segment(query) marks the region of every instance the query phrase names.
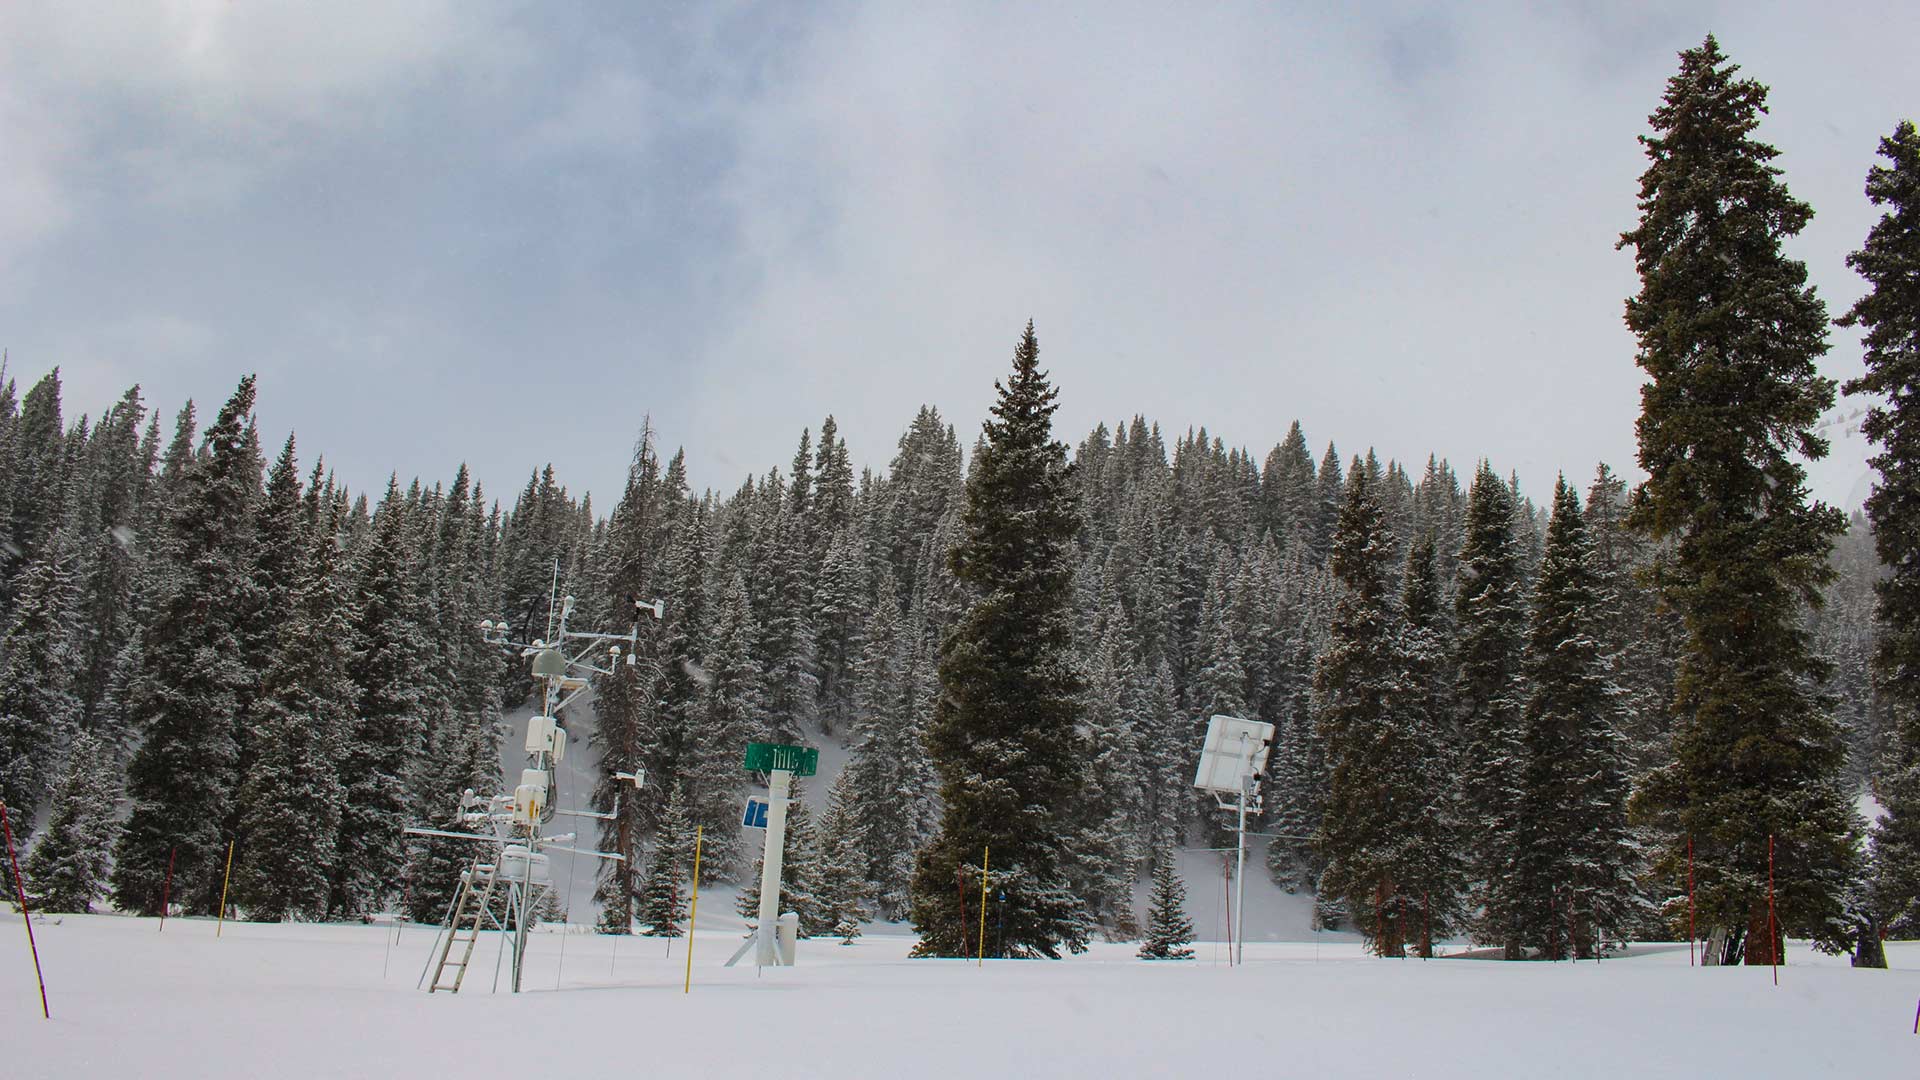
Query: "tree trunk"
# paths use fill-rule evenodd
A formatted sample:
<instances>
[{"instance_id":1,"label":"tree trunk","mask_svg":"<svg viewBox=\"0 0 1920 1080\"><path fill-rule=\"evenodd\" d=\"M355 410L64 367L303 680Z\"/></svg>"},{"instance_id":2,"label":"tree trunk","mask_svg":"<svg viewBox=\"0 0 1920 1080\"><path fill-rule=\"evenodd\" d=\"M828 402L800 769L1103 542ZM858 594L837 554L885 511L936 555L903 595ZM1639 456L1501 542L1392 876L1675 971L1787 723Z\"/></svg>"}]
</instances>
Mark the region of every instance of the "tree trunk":
<instances>
[{"instance_id":1,"label":"tree trunk","mask_svg":"<svg viewBox=\"0 0 1920 1080\"><path fill-rule=\"evenodd\" d=\"M1876 918L1868 917L1861 921L1852 958L1852 966L1864 968L1877 968L1884 969L1888 966L1879 924Z\"/></svg>"},{"instance_id":2,"label":"tree trunk","mask_svg":"<svg viewBox=\"0 0 1920 1080\"><path fill-rule=\"evenodd\" d=\"M1778 929L1772 926L1771 914L1765 896L1756 900L1750 912L1746 936L1745 963L1750 966L1769 966L1782 961L1784 956L1782 935L1769 931Z\"/></svg>"}]
</instances>

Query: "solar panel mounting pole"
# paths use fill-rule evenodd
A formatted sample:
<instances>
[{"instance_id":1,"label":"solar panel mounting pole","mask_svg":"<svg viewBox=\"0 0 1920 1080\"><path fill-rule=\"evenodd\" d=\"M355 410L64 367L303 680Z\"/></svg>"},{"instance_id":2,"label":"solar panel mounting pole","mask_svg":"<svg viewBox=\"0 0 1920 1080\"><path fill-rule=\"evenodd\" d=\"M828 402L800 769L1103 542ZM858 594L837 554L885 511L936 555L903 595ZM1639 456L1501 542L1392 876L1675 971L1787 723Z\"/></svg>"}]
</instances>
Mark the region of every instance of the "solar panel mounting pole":
<instances>
[{"instance_id":1,"label":"solar panel mounting pole","mask_svg":"<svg viewBox=\"0 0 1920 1080\"><path fill-rule=\"evenodd\" d=\"M1245 755L1238 802L1237 841L1237 857L1235 887L1234 938L1235 964L1244 963L1244 873L1246 858L1246 819L1249 790L1255 782L1251 768L1252 752L1250 735L1243 733L1241 738Z\"/></svg>"},{"instance_id":2,"label":"solar panel mounting pole","mask_svg":"<svg viewBox=\"0 0 1920 1080\"><path fill-rule=\"evenodd\" d=\"M776 924L778 919L787 813L794 771L786 769L775 769L770 772L768 818L759 907L759 924L756 929L755 960L757 967L777 966L779 962L776 944Z\"/></svg>"}]
</instances>

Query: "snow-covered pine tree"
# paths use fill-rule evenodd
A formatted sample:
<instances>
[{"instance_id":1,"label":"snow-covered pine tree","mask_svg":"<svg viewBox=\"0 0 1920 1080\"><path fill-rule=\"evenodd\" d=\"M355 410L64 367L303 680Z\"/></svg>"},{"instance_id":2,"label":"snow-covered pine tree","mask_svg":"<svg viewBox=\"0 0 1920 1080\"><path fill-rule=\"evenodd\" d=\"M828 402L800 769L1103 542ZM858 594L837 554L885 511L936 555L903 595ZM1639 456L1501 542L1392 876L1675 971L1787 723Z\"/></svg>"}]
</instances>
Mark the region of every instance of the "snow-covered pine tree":
<instances>
[{"instance_id":1,"label":"snow-covered pine tree","mask_svg":"<svg viewBox=\"0 0 1920 1080\"><path fill-rule=\"evenodd\" d=\"M690 875L693 850L693 829L688 816L684 783L673 788L663 812L652 844L648 872L639 900L638 920L648 927L647 935L658 937L679 937L684 934L680 924L687 918L688 902L682 884Z\"/></svg>"},{"instance_id":2,"label":"snow-covered pine tree","mask_svg":"<svg viewBox=\"0 0 1920 1080\"><path fill-rule=\"evenodd\" d=\"M86 913L106 889L109 858L118 829L115 813L120 792L120 768L109 747L83 729L66 748L66 758L53 789L49 822L25 859L22 874L28 886L34 911Z\"/></svg>"},{"instance_id":3,"label":"snow-covered pine tree","mask_svg":"<svg viewBox=\"0 0 1920 1080\"><path fill-rule=\"evenodd\" d=\"M1086 948L1087 922L1081 903L1067 889L1064 869L1068 803L1081 791L1085 752L1080 733L1083 685L1072 654L1072 545L1081 521L1073 501L1065 445L1051 439L1051 420L1057 395L1038 366L1038 344L1030 322L1015 353L1012 375L1000 389L968 480L964 539L951 557L954 575L974 590L975 600L941 649L939 697L927 747L940 776L944 807L939 834L919 854L912 889L917 955L964 956L968 936L955 887L971 874L979 881L981 850L990 846L1001 854L991 864L1005 930L989 950L1000 956L1053 956Z\"/></svg>"},{"instance_id":4,"label":"snow-covered pine tree","mask_svg":"<svg viewBox=\"0 0 1920 1080\"><path fill-rule=\"evenodd\" d=\"M1421 956L1432 958L1434 941L1459 930L1467 881L1462 849L1457 778L1457 752L1449 724L1452 641L1451 622L1442 598L1437 543L1432 533L1422 532L1410 547L1402 578L1399 682L1394 699L1397 756L1392 767L1403 811L1393 844L1403 906L1412 908L1417 897L1417 924L1409 914L1406 931Z\"/></svg>"},{"instance_id":5,"label":"snow-covered pine tree","mask_svg":"<svg viewBox=\"0 0 1920 1080\"><path fill-rule=\"evenodd\" d=\"M1815 362L1828 349L1826 308L1783 246L1813 215L1779 180L1775 149L1753 138L1768 90L1737 71L1712 37L1685 52L1642 141L1650 163L1640 182L1641 221L1620 242L1633 247L1643 289L1627 302L1627 324L1639 339L1637 363L1648 376L1638 428L1640 463L1649 476L1635 499L1632 521L1653 537L1674 542L1657 578L1665 599L1685 616L1689 633L1680 662L1674 758L1635 793L1640 810L1665 823L1669 839L1657 868L1672 883L1685 871L1683 837L1692 837L1698 922L1726 946L1714 959L1766 964L1780 954L1769 925L1837 949L1848 945L1841 899L1855 860L1856 814L1838 781L1845 749L1816 689L1826 666L1813 654L1800 615L1832 575L1827 556L1845 521L1837 511L1807 500L1803 459L1823 458L1828 444L1814 429L1835 398L1833 382L1819 375ZM1768 903L1770 848L1775 901Z\"/></svg>"},{"instance_id":6,"label":"snow-covered pine tree","mask_svg":"<svg viewBox=\"0 0 1920 1080\"><path fill-rule=\"evenodd\" d=\"M1276 540L1283 544L1297 534L1311 535L1316 517L1314 501L1315 466L1300 423L1295 419L1282 443L1277 444L1266 460L1262 478L1262 501L1266 510L1266 526Z\"/></svg>"},{"instance_id":7,"label":"snow-covered pine tree","mask_svg":"<svg viewBox=\"0 0 1920 1080\"><path fill-rule=\"evenodd\" d=\"M239 793L241 834L233 885L233 900L255 918L308 920L324 917L330 901L345 788L339 771L353 723L354 688L347 674L352 657L352 614L340 576L337 524L331 511L312 534L254 707L254 755Z\"/></svg>"},{"instance_id":8,"label":"snow-covered pine tree","mask_svg":"<svg viewBox=\"0 0 1920 1080\"><path fill-rule=\"evenodd\" d=\"M1330 440L1316 474L1316 517L1313 547L1314 562L1324 565L1329 559L1333 533L1343 506L1346 482L1337 448Z\"/></svg>"},{"instance_id":9,"label":"snow-covered pine tree","mask_svg":"<svg viewBox=\"0 0 1920 1080\"><path fill-rule=\"evenodd\" d=\"M144 514L156 446L142 444L141 426L147 415L137 386L129 389L96 426L77 467L85 475L85 497L70 504L67 529L73 540L75 561L74 688L83 724L114 729L102 733L112 752L132 738L118 724L117 704L104 701L117 658L134 634L140 614L137 586L140 556L138 541L145 526ZM158 428L149 428L156 443Z\"/></svg>"},{"instance_id":10,"label":"snow-covered pine tree","mask_svg":"<svg viewBox=\"0 0 1920 1080\"><path fill-rule=\"evenodd\" d=\"M237 620L244 610L255 544L251 511L261 480L249 422L256 387L251 375L243 380L206 432L202 452L181 463L167 543L177 570L161 581L165 591L143 633L139 676L129 683L128 717L144 737L128 769L127 788L133 807L118 844L112 878L115 903L122 910L156 914L171 853L177 848L174 897L191 912L213 914L218 904L226 836L221 832L237 786L237 687L252 676L243 665Z\"/></svg>"},{"instance_id":11,"label":"snow-covered pine tree","mask_svg":"<svg viewBox=\"0 0 1920 1080\"><path fill-rule=\"evenodd\" d=\"M354 651L347 664L356 704L349 737L340 757L343 801L330 912L336 917L354 917L380 910L392 899L406 863L404 828L411 823L413 780L423 752L427 710L425 698L431 642L427 638L427 615L413 582L404 503L395 478L390 478L388 490L374 513L370 534L351 562L356 602L352 631Z\"/></svg>"},{"instance_id":12,"label":"snow-covered pine tree","mask_svg":"<svg viewBox=\"0 0 1920 1080\"><path fill-rule=\"evenodd\" d=\"M1275 834L1268 847L1267 865L1274 882L1290 893L1314 888L1325 865L1317 840L1324 814L1327 775L1324 745L1318 734L1316 720L1317 709L1312 685L1315 657L1303 626L1295 635L1290 663L1297 673L1286 705L1272 717L1277 734L1268 769L1267 828Z\"/></svg>"},{"instance_id":13,"label":"snow-covered pine tree","mask_svg":"<svg viewBox=\"0 0 1920 1080\"><path fill-rule=\"evenodd\" d=\"M909 683L915 646L914 636L903 626L892 574L882 574L864 632L851 757L843 772L854 789L851 811L855 818L862 875L869 879L881 914L891 920L907 913L914 853L929 834L933 818L931 802L932 776L921 741Z\"/></svg>"},{"instance_id":14,"label":"snow-covered pine tree","mask_svg":"<svg viewBox=\"0 0 1920 1080\"><path fill-rule=\"evenodd\" d=\"M1343 902L1372 950L1379 956L1403 956L1407 941L1419 938L1420 892L1406 893L1403 836L1415 817L1434 809L1411 782L1411 773L1434 766L1419 745L1402 746L1395 709L1402 695L1399 648L1403 634L1393 595L1394 542L1372 488L1378 481L1363 467L1349 472L1347 496L1333 538L1332 571L1343 588L1335 608L1328 648L1319 658L1314 680L1319 699L1318 733L1326 747L1330 768L1329 787L1319 846L1326 863L1319 891Z\"/></svg>"},{"instance_id":15,"label":"snow-covered pine tree","mask_svg":"<svg viewBox=\"0 0 1920 1080\"><path fill-rule=\"evenodd\" d=\"M56 535L44 545L39 557L29 562L16 578L13 613L0 637L0 799L25 829L47 791L49 775L61 742L70 737L78 717L78 703L71 691L75 662L70 648L72 585L66 557Z\"/></svg>"},{"instance_id":16,"label":"snow-covered pine tree","mask_svg":"<svg viewBox=\"0 0 1920 1080\"><path fill-rule=\"evenodd\" d=\"M1522 720L1523 757L1512 896L1516 939L1535 956L1551 960L1592 957L1619 940L1636 911L1636 850L1627 830L1625 806L1628 792L1618 729L1620 695L1596 632L1603 616L1605 593L1577 496L1562 476L1556 487L1552 516L1535 591L1531 627L1525 657L1530 691Z\"/></svg>"},{"instance_id":17,"label":"snow-covered pine tree","mask_svg":"<svg viewBox=\"0 0 1920 1080\"><path fill-rule=\"evenodd\" d=\"M1505 947L1509 958L1519 958L1519 945L1514 936L1511 894L1520 761L1520 714L1523 703L1522 658L1526 626L1521 557L1513 530L1515 516L1510 488L1482 460L1469 490L1464 543L1459 558L1455 599L1456 645L1454 704L1463 759L1461 817L1480 914L1478 939Z\"/></svg>"},{"instance_id":18,"label":"snow-covered pine tree","mask_svg":"<svg viewBox=\"0 0 1920 1080\"><path fill-rule=\"evenodd\" d=\"M1194 925L1185 910L1186 887L1175 870L1171 837L1165 837L1158 846L1152 861L1152 887L1146 936L1137 954L1142 959L1190 959L1195 951L1190 947L1194 934Z\"/></svg>"},{"instance_id":19,"label":"snow-covered pine tree","mask_svg":"<svg viewBox=\"0 0 1920 1080\"><path fill-rule=\"evenodd\" d=\"M684 765L661 753L659 730L658 626L645 626L632 664L621 663L610 674L593 676L595 725L592 743L600 755L593 801L596 812L615 815L601 823L600 849L622 855L622 860L602 860L594 898L601 908L600 931L625 935L639 916L633 907L641 892L639 849L649 803L657 804L662 784L674 791ZM607 526L601 569L606 608L623 620L632 617L635 602L650 600L662 518L666 512L650 420L640 430L623 494ZM655 787L652 791L637 791L614 774L645 769Z\"/></svg>"},{"instance_id":20,"label":"snow-covered pine tree","mask_svg":"<svg viewBox=\"0 0 1920 1080\"><path fill-rule=\"evenodd\" d=\"M1132 894L1143 854L1139 750L1126 696L1132 667L1125 657L1125 614L1117 603L1110 608L1092 660L1087 701L1086 727L1091 759L1075 825L1078 834L1071 846L1070 876L1091 917L1110 941L1134 940L1140 934Z\"/></svg>"},{"instance_id":21,"label":"snow-covered pine tree","mask_svg":"<svg viewBox=\"0 0 1920 1080\"><path fill-rule=\"evenodd\" d=\"M9 546L0 550L0 617L9 617L20 590L17 578L28 566L41 559L64 517L68 447L61 415L61 377L57 367L34 384L21 401L19 413L8 427L4 452L6 518L0 524Z\"/></svg>"},{"instance_id":22,"label":"snow-covered pine tree","mask_svg":"<svg viewBox=\"0 0 1920 1080\"><path fill-rule=\"evenodd\" d=\"M1860 250L1849 255L1848 262L1871 288L1839 321L1841 325L1865 327L1865 374L1844 386L1847 393L1880 395L1869 408L1861 429L1880 449L1871 460L1880 475L1866 502L1880 560L1889 572L1876 586L1880 633L1874 665L1885 703L1893 714L1893 746L1875 788L1886 813L1873 833L1873 882L1868 906L1871 917L1894 936L1908 937L1920 931L1920 558L1920 406L1913 398L1920 381L1920 250L1920 133L1911 121L1902 121L1878 146L1887 163L1870 168L1865 191L1874 205L1887 207Z\"/></svg>"},{"instance_id":23,"label":"snow-covered pine tree","mask_svg":"<svg viewBox=\"0 0 1920 1080\"><path fill-rule=\"evenodd\" d=\"M713 851L731 851L739 834L739 800L745 788L746 775L740 768L745 746L760 736L758 725L762 711L764 676L751 651L755 632L750 598L743 575L736 569L716 567L710 586L711 619L702 645L704 661L692 759L696 766L689 785L690 814L706 828L707 843ZM732 869L725 860L715 862L715 873L729 873Z\"/></svg>"},{"instance_id":24,"label":"snow-covered pine tree","mask_svg":"<svg viewBox=\"0 0 1920 1080\"><path fill-rule=\"evenodd\" d=\"M807 564L808 554L805 520L786 501L766 509L760 541L764 554L756 573L749 581L759 633L755 651L764 671L765 729L762 735L773 742L791 744L804 743L818 723L820 685L815 632L809 617L814 578Z\"/></svg>"},{"instance_id":25,"label":"snow-covered pine tree","mask_svg":"<svg viewBox=\"0 0 1920 1080\"><path fill-rule=\"evenodd\" d=\"M849 944L861 934L861 923L871 915L865 897L872 887L864 873L861 828L854 803L855 793L848 770L843 769L829 789L827 804L818 824L819 868L817 876L817 922L825 928L823 932L840 938L843 944Z\"/></svg>"},{"instance_id":26,"label":"snow-covered pine tree","mask_svg":"<svg viewBox=\"0 0 1920 1080\"><path fill-rule=\"evenodd\" d=\"M843 730L852 722L857 702L857 665L860 654L860 631L868 610L867 554L862 536L850 523L835 530L828 543L813 595L819 669L820 722L823 732L830 734Z\"/></svg>"}]
</instances>

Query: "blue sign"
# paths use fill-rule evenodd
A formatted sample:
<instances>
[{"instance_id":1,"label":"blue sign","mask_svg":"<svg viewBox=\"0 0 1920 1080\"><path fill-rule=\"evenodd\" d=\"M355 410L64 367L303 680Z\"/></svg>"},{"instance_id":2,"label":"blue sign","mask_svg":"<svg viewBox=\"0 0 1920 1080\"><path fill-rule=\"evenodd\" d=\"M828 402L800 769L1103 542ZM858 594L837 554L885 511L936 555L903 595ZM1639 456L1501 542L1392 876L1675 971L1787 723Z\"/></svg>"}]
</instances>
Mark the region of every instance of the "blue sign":
<instances>
[{"instance_id":1,"label":"blue sign","mask_svg":"<svg viewBox=\"0 0 1920 1080\"><path fill-rule=\"evenodd\" d=\"M745 805L742 821L742 826L746 828L766 829L767 823L769 804L767 800L759 797L749 797Z\"/></svg>"}]
</instances>

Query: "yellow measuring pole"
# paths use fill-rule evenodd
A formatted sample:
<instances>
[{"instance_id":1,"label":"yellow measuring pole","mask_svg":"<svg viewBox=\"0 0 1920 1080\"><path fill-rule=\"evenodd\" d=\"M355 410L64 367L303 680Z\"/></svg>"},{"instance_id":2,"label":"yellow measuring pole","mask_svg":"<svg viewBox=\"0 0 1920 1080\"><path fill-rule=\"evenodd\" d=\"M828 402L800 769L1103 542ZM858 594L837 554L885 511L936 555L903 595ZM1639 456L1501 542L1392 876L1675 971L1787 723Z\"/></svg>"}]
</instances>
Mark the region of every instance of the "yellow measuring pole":
<instances>
[{"instance_id":1,"label":"yellow measuring pole","mask_svg":"<svg viewBox=\"0 0 1920 1080\"><path fill-rule=\"evenodd\" d=\"M224 918L230 878L234 842L230 840L226 861L221 901L217 919L216 938L220 937L223 930Z\"/></svg>"},{"instance_id":2,"label":"yellow measuring pole","mask_svg":"<svg viewBox=\"0 0 1920 1080\"><path fill-rule=\"evenodd\" d=\"M982 883L980 909L979 954L976 965L983 968L984 956L984 943L988 886L988 857L990 853L990 845L985 845L983 849Z\"/></svg>"},{"instance_id":3,"label":"yellow measuring pole","mask_svg":"<svg viewBox=\"0 0 1920 1080\"><path fill-rule=\"evenodd\" d=\"M703 836L703 826L698 826L696 832L696 847L692 878L692 893L690 909L686 955L686 974L683 994L690 993L691 971L691 959L694 930L697 917L697 908L701 851Z\"/></svg>"}]
</instances>

